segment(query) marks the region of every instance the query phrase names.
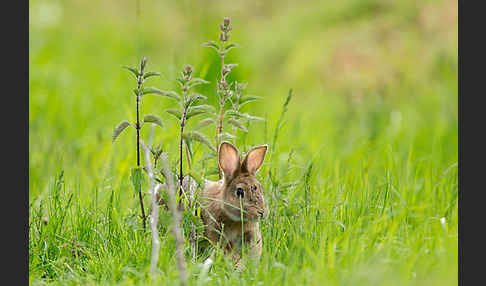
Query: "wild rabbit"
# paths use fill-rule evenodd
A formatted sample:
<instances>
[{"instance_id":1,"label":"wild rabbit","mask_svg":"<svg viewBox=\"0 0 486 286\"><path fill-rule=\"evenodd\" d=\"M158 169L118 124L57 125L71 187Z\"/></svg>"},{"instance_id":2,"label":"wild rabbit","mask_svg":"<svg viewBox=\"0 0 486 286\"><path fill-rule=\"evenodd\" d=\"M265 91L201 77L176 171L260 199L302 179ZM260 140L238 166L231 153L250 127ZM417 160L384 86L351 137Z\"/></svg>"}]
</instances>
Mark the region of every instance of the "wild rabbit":
<instances>
[{"instance_id":1,"label":"wild rabbit","mask_svg":"<svg viewBox=\"0 0 486 286\"><path fill-rule=\"evenodd\" d=\"M202 205L201 217L205 225L205 236L215 245L219 244L227 254L232 254L233 259L236 263L235 267L240 270L244 267L241 262L242 237L244 240L245 249L248 246L249 253L254 259L259 260L262 250L262 239L258 221L265 218L268 212L265 203L262 186L255 176L262 164L267 150L267 145L256 146L248 152L241 163L238 148L227 142L221 142L218 153L218 163L224 175L220 181L207 181L204 189L201 195ZM240 209L240 198L243 209L243 221Z\"/></svg>"}]
</instances>

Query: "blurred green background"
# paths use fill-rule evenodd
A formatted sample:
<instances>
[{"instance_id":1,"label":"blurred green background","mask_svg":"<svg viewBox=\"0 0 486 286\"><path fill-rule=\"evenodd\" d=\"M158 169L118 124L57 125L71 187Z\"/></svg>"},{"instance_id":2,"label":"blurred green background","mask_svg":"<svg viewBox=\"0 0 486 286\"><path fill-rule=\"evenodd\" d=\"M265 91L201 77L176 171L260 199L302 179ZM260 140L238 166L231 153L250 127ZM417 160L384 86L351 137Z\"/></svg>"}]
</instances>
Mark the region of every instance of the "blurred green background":
<instances>
[{"instance_id":1,"label":"blurred green background","mask_svg":"<svg viewBox=\"0 0 486 286\"><path fill-rule=\"evenodd\" d=\"M94 174L124 172L135 156L131 140L123 137L117 146L112 146L110 139L113 127L124 119L134 119L132 90L135 82L120 65L136 65L143 54L149 58L149 68L164 73L164 78L148 83L163 89L175 88L175 80L184 63L193 65L197 75L213 82L204 92L215 101L215 77L219 68L219 60L213 50L200 46L204 42L217 39L219 25L223 16L231 16L233 24L232 40L243 47L230 52L228 62L240 63L232 74L232 79L248 82L248 93L266 97L265 101L252 105L253 113L262 116L267 115L271 124L277 118L289 88L293 88L296 95L289 110L286 136L293 137L280 143L282 149L295 146L312 155L323 145L341 147L326 151L331 156L347 153L391 127L402 141L398 148L406 148L414 138L427 138L417 151L427 155L433 149L445 159L456 158L457 150L457 3L453 1L351 1L140 1L140 18L138 32L136 18L136 1L47 1L31 0L30 4L29 45L29 180L30 198L39 193L62 159L67 172L96 181ZM159 114L168 103L161 98L145 97L143 111ZM255 132L248 143L263 143L262 132ZM436 126L433 130L416 128L423 124ZM167 128L175 128L176 122L166 119ZM263 128L258 122L253 128Z\"/></svg>"},{"instance_id":2,"label":"blurred green background","mask_svg":"<svg viewBox=\"0 0 486 286\"><path fill-rule=\"evenodd\" d=\"M134 120L133 78L121 65L137 65L142 56L148 57L148 69L161 72L163 76L148 83L161 89L176 89L175 80L184 64L192 64L197 76L212 82L199 90L215 104L215 83L220 61L214 51L201 46L204 41L217 40L219 25L225 15L231 17L233 28L231 41L242 45L229 54L226 61L240 64L232 72L230 79L248 83L247 93L264 97L263 101L250 104L245 111L267 118L267 123L254 123L245 139L245 146L270 143L275 125L289 89L293 88L295 95L290 103L285 125L275 150L277 162L286 162L290 148L295 150L295 169L303 169L315 157L315 181L321 184L353 171L358 181L362 168L373 168L380 177L391 159L397 180L409 175L408 163L414 166L413 172L423 172L433 177L457 166L458 155L457 78L458 70L457 1L442 0L416 1L362 0L327 1L172 1L140 0L138 18L136 1L85 1L30 0L29 9L29 202L32 206L46 198L55 176L62 168L71 188L80 194L80 200L88 204L96 189L102 199L109 195L106 189L130 188L129 173L135 162L135 134L133 130L123 133L115 145L110 142L114 126L124 119ZM172 103L162 98L145 96L142 111L163 116L165 128L156 129L156 137L169 151L176 152L177 122L162 112ZM445 209L448 205L439 200L440 194L424 195L414 191L417 208ZM122 205L136 209L133 192L121 192ZM452 184L442 198L452 198L452 209L456 212L457 185ZM444 269L456 276L457 264L453 251ZM453 214L450 233L457 233L457 215ZM439 181L425 179L425 188L432 190ZM448 178L456 182L457 171ZM142 135L147 138L148 128ZM204 153L203 146L197 152Z\"/></svg>"}]
</instances>

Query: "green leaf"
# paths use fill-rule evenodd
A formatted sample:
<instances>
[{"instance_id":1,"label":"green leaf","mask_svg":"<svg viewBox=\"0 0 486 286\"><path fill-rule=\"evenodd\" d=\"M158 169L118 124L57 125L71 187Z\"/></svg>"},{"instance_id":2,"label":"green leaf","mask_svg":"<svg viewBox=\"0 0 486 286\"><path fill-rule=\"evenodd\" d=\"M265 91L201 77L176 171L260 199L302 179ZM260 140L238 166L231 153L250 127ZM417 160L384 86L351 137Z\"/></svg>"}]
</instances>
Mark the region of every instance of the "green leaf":
<instances>
[{"instance_id":1,"label":"green leaf","mask_svg":"<svg viewBox=\"0 0 486 286\"><path fill-rule=\"evenodd\" d=\"M212 118L206 118L200 121L199 121L195 127L196 130L198 130L213 124L216 124L216 121Z\"/></svg>"},{"instance_id":2,"label":"green leaf","mask_svg":"<svg viewBox=\"0 0 486 286\"><path fill-rule=\"evenodd\" d=\"M193 170L191 170L188 175L198 184L196 185L203 186L204 186L204 179L203 179L201 174Z\"/></svg>"},{"instance_id":3,"label":"green leaf","mask_svg":"<svg viewBox=\"0 0 486 286\"><path fill-rule=\"evenodd\" d=\"M207 97L201 94L195 93L191 93L188 97L186 103L186 107L190 106L193 103L198 100L203 99L207 99Z\"/></svg>"},{"instance_id":4,"label":"green leaf","mask_svg":"<svg viewBox=\"0 0 486 286\"><path fill-rule=\"evenodd\" d=\"M229 133L225 133L227 132L219 134L219 140L221 141L226 140L230 140L236 138L236 136Z\"/></svg>"},{"instance_id":5,"label":"green leaf","mask_svg":"<svg viewBox=\"0 0 486 286\"><path fill-rule=\"evenodd\" d=\"M191 131L186 133L187 137L191 139L192 141L196 141L202 143L211 149L211 150L216 152L216 149L207 137L201 133L196 131Z\"/></svg>"},{"instance_id":6,"label":"green leaf","mask_svg":"<svg viewBox=\"0 0 486 286\"><path fill-rule=\"evenodd\" d=\"M154 115L148 114L149 115L145 115L143 121L147 123L154 123L160 126L161 127L163 127L162 122L160 118Z\"/></svg>"},{"instance_id":7,"label":"green leaf","mask_svg":"<svg viewBox=\"0 0 486 286\"><path fill-rule=\"evenodd\" d=\"M194 116L208 113L208 111L200 110L197 110L189 112L186 114L186 119L188 119L194 117Z\"/></svg>"},{"instance_id":8,"label":"green leaf","mask_svg":"<svg viewBox=\"0 0 486 286\"><path fill-rule=\"evenodd\" d=\"M163 91L158 89L154 87L148 87L143 89L143 94L150 94L160 96L164 96L174 100L178 102L180 102L180 95L173 91Z\"/></svg>"},{"instance_id":9,"label":"green leaf","mask_svg":"<svg viewBox=\"0 0 486 286\"><path fill-rule=\"evenodd\" d=\"M183 85L184 87L185 81L184 80L177 78L176 80L182 88Z\"/></svg>"},{"instance_id":10,"label":"green leaf","mask_svg":"<svg viewBox=\"0 0 486 286\"><path fill-rule=\"evenodd\" d=\"M247 86L247 83L239 83L237 82L235 86L235 91L236 89L241 92L245 90Z\"/></svg>"},{"instance_id":11,"label":"green leaf","mask_svg":"<svg viewBox=\"0 0 486 286\"><path fill-rule=\"evenodd\" d=\"M224 115L227 116L240 119L241 118L251 121L263 121L264 119L264 118L253 116L250 115L246 113L243 113L237 112L233 110L227 110Z\"/></svg>"},{"instance_id":12,"label":"green leaf","mask_svg":"<svg viewBox=\"0 0 486 286\"><path fill-rule=\"evenodd\" d=\"M130 126L130 123L128 121L124 120L115 127L112 138L112 142L114 143L117 138L121 133L123 131L129 126Z\"/></svg>"},{"instance_id":13,"label":"green leaf","mask_svg":"<svg viewBox=\"0 0 486 286\"><path fill-rule=\"evenodd\" d=\"M188 119L194 116L202 114L210 113L213 111L214 107L210 105L200 105L196 106L191 106L188 111L186 115L187 120Z\"/></svg>"},{"instance_id":14,"label":"green leaf","mask_svg":"<svg viewBox=\"0 0 486 286\"><path fill-rule=\"evenodd\" d=\"M248 129L239 121L235 119L230 119L226 121L227 123L232 125L235 126L235 127L240 129L245 132L248 132Z\"/></svg>"},{"instance_id":15,"label":"green leaf","mask_svg":"<svg viewBox=\"0 0 486 286\"><path fill-rule=\"evenodd\" d=\"M143 75L143 79L146 79L150 77L157 76L161 76L161 74L157 72L149 71L151 72L148 72Z\"/></svg>"},{"instance_id":16,"label":"green leaf","mask_svg":"<svg viewBox=\"0 0 486 286\"><path fill-rule=\"evenodd\" d=\"M124 66L121 67L128 70L137 78L138 78L139 74L138 70L132 67Z\"/></svg>"},{"instance_id":17,"label":"green leaf","mask_svg":"<svg viewBox=\"0 0 486 286\"><path fill-rule=\"evenodd\" d=\"M181 120L182 115L180 111L175 109L167 109L166 112L172 115L178 119Z\"/></svg>"},{"instance_id":18,"label":"green leaf","mask_svg":"<svg viewBox=\"0 0 486 286\"><path fill-rule=\"evenodd\" d=\"M237 64L227 64L225 65L231 72L231 68L232 69L237 66L239 65Z\"/></svg>"},{"instance_id":19,"label":"green leaf","mask_svg":"<svg viewBox=\"0 0 486 286\"><path fill-rule=\"evenodd\" d=\"M183 136L184 142L184 143L186 146L187 150L189 154L190 159L191 163L193 159L193 153L192 142L189 137L188 139L187 136Z\"/></svg>"},{"instance_id":20,"label":"green leaf","mask_svg":"<svg viewBox=\"0 0 486 286\"><path fill-rule=\"evenodd\" d=\"M235 43L232 43L230 44L226 47L225 48L224 52L225 54L231 50L232 48L236 48L241 46Z\"/></svg>"},{"instance_id":21,"label":"green leaf","mask_svg":"<svg viewBox=\"0 0 486 286\"><path fill-rule=\"evenodd\" d=\"M200 110L213 111L214 109L215 108L211 105L203 104L205 105L199 105L191 106L189 109L189 111Z\"/></svg>"},{"instance_id":22,"label":"green leaf","mask_svg":"<svg viewBox=\"0 0 486 286\"><path fill-rule=\"evenodd\" d=\"M258 96L246 95L248 96L244 96L240 98L239 105L242 106L245 104L250 103L248 102L256 101L262 99L262 97Z\"/></svg>"},{"instance_id":23,"label":"green leaf","mask_svg":"<svg viewBox=\"0 0 486 286\"><path fill-rule=\"evenodd\" d=\"M215 159L216 159L217 155L218 155L216 151L209 150L211 151L206 154L204 154L204 155L200 160L201 162L204 161ZM209 173L206 169L206 174L212 174L212 172L210 170ZM214 174L217 174L217 166L216 169L215 167L216 171ZM211 170L214 168L209 169Z\"/></svg>"},{"instance_id":24,"label":"green leaf","mask_svg":"<svg viewBox=\"0 0 486 286\"><path fill-rule=\"evenodd\" d=\"M211 82L202 79L200 78L193 78L189 83L188 88L191 88L198 85L203 84L208 84Z\"/></svg>"},{"instance_id":25,"label":"green leaf","mask_svg":"<svg viewBox=\"0 0 486 286\"><path fill-rule=\"evenodd\" d=\"M220 47L213 41L211 41L209 42L203 43L202 46L210 47L214 49L218 52L220 51Z\"/></svg>"},{"instance_id":26,"label":"green leaf","mask_svg":"<svg viewBox=\"0 0 486 286\"><path fill-rule=\"evenodd\" d=\"M131 171L131 178L132 184L134 188L136 193L137 193L141 186L143 179L143 175L141 166L136 168L132 168Z\"/></svg>"}]
</instances>

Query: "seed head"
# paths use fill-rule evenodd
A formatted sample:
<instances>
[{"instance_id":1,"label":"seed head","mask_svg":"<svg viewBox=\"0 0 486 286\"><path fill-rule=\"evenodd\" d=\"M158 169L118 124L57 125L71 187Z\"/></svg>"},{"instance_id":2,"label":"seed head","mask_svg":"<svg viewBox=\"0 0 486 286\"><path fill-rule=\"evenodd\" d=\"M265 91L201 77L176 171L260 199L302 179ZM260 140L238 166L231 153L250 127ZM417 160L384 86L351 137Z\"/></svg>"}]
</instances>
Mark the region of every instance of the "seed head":
<instances>
[{"instance_id":1,"label":"seed head","mask_svg":"<svg viewBox=\"0 0 486 286\"><path fill-rule=\"evenodd\" d=\"M145 68L147 62L147 58L144 56L142 59L140 67L140 71L141 69L142 73Z\"/></svg>"},{"instance_id":2,"label":"seed head","mask_svg":"<svg viewBox=\"0 0 486 286\"><path fill-rule=\"evenodd\" d=\"M230 23L231 22L229 17L225 17L223 21L223 24L220 24L220 28L221 32L219 39L220 41L224 42L229 40L229 33L232 29L232 25L231 27Z\"/></svg>"},{"instance_id":3,"label":"seed head","mask_svg":"<svg viewBox=\"0 0 486 286\"><path fill-rule=\"evenodd\" d=\"M184 80L191 80L192 76L192 72L193 72L192 66L188 65L185 65L184 68L183 72L182 72Z\"/></svg>"},{"instance_id":4,"label":"seed head","mask_svg":"<svg viewBox=\"0 0 486 286\"><path fill-rule=\"evenodd\" d=\"M231 21L229 17L225 17L223 21L224 26L229 26L229 25Z\"/></svg>"}]
</instances>

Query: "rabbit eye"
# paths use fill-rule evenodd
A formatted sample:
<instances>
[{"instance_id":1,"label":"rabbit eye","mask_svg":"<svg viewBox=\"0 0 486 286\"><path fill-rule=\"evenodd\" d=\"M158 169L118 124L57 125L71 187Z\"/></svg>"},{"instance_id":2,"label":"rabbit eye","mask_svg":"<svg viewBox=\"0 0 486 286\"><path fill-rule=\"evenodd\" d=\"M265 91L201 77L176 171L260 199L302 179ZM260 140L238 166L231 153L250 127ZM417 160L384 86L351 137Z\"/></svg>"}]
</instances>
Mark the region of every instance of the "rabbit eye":
<instances>
[{"instance_id":1,"label":"rabbit eye","mask_svg":"<svg viewBox=\"0 0 486 286\"><path fill-rule=\"evenodd\" d=\"M244 192L242 188L240 187L238 187L236 192L237 196L238 196L242 198L244 197Z\"/></svg>"}]
</instances>

